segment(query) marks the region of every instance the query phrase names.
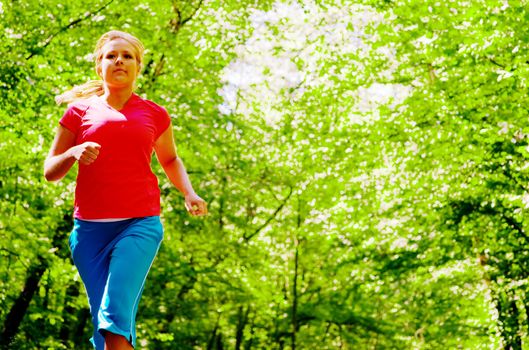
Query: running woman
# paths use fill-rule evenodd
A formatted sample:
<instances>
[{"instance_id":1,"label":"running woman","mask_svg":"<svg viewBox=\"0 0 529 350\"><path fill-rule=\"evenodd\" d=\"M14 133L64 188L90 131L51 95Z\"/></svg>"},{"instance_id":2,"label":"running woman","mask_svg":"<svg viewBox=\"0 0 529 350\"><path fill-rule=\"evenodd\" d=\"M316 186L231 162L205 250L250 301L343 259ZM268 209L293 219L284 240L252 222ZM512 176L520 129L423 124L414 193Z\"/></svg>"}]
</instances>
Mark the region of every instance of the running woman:
<instances>
[{"instance_id":1,"label":"running woman","mask_svg":"<svg viewBox=\"0 0 529 350\"><path fill-rule=\"evenodd\" d=\"M192 216L207 215L207 203L195 193L184 166L177 154L169 115L164 108L134 93L135 81L141 71L144 47L136 37L122 31L111 31L104 34L97 43L95 51L95 69L101 79L78 86L56 98L58 103L70 103L59 123L55 137L44 165L44 176L49 181L57 181L64 177L76 161L79 165L74 202L74 225L69 241L73 261L78 270L86 289L94 330L91 342L97 350L113 350L132 349L136 344L135 319L146 278L163 238L163 229L160 219L160 192L157 179L151 169L151 156L154 151L168 178L185 197L185 207Z\"/></svg>"}]
</instances>

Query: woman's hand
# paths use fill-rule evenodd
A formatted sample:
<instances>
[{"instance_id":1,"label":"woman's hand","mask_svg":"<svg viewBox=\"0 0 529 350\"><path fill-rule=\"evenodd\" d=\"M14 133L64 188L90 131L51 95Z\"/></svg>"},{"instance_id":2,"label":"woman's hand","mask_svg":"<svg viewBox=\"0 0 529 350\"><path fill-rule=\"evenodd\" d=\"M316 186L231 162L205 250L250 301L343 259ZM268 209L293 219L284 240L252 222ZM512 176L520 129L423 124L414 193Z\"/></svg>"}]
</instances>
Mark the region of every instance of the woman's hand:
<instances>
[{"instance_id":1,"label":"woman's hand","mask_svg":"<svg viewBox=\"0 0 529 350\"><path fill-rule=\"evenodd\" d=\"M89 165L93 163L97 158L99 154L100 145L94 142L85 142L85 143L75 146L71 148L71 155L81 164L85 165Z\"/></svg>"},{"instance_id":2,"label":"woman's hand","mask_svg":"<svg viewBox=\"0 0 529 350\"><path fill-rule=\"evenodd\" d=\"M185 196L185 206L189 213L194 216L203 216L208 214L207 205L207 203L195 193L192 193Z\"/></svg>"}]
</instances>

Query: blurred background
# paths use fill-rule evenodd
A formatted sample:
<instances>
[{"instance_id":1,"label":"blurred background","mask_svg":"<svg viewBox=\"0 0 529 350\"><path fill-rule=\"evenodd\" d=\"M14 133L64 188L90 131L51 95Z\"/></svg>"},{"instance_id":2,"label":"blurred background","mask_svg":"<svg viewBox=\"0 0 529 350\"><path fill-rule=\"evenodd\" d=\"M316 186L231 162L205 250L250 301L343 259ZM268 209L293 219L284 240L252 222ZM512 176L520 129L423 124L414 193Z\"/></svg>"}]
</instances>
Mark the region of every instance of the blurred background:
<instances>
[{"instance_id":1,"label":"blurred background","mask_svg":"<svg viewBox=\"0 0 529 350\"><path fill-rule=\"evenodd\" d=\"M529 161L528 134L528 1L334 0L223 1L219 0L88 0L68 3L58 0L0 0L0 347L7 349L90 349L91 322L84 287L71 260L67 240L71 229L75 168L60 183L45 183L42 166L59 120L67 107L54 104L54 96L96 77L92 52L99 36L111 29L125 30L141 39L147 49L137 93L166 107L172 118L177 146L197 193L209 203L209 216L197 219L186 214L181 194L169 184L156 160L152 162L160 181L165 239L149 275L138 313L138 349L529 349L528 258Z\"/></svg>"}]
</instances>

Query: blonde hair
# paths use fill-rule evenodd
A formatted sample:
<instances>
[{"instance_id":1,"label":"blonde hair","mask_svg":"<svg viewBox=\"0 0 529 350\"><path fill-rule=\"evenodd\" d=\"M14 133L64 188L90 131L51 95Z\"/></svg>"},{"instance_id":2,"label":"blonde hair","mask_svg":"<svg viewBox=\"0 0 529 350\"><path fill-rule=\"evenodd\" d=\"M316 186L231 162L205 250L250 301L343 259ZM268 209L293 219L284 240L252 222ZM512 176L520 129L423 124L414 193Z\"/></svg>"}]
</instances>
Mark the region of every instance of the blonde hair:
<instances>
[{"instance_id":1,"label":"blonde hair","mask_svg":"<svg viewBox=\"0 0 529 350\"><path fill-rule=\"evenodd\" d=\"M97 73L103 58L103 50L104 45L113 40L118 39L123 39L129 42L133 46L136 59L139 66L141 68L144 51L144 47L140 40L128 33L116 30L112 30L102 35L97 42L94 53L95 59L95 68ZM104 94L104 84L103 80L91 80L84 84L73 87L72 89L56 96L55 100L57 104L68 103L72 102L78 99L84 99L95 95L100 96Z\"/></svg>"}]
</instances>

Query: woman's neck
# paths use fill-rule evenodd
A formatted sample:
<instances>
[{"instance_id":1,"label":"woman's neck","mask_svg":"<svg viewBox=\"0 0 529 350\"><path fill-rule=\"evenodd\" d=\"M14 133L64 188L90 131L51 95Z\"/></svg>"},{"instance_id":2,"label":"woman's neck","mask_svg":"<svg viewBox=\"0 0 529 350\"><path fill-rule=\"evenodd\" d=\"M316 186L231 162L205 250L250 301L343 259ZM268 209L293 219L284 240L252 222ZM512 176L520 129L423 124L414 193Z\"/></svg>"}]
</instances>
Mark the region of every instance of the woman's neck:
<instances>
[{"instance_id":1,"label":"woman's neck","mask_svg":"<svg viewBox=\"0 0 529 350\"><path fill-rule=\"evenodd\" d=\"M132 96L133 90L132 86L125 88L112 88L105 85L105 91L101 98L105 101L112 107L118 110L122 109L127 102L130 98Z\"/></svg>"}]
</instances>

